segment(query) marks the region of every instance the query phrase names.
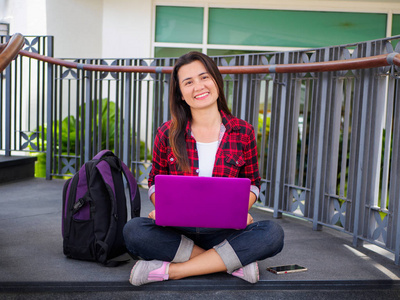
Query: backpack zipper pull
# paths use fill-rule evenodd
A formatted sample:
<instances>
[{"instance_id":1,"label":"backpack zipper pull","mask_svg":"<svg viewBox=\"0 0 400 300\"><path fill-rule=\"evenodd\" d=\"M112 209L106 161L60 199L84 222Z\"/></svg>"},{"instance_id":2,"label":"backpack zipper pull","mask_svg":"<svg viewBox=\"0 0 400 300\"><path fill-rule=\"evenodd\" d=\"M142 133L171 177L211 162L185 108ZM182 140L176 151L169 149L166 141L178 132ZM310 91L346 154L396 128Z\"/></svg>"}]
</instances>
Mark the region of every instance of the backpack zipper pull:
<instances>
[{"instance_id":1,"label":"backpack zipper pull","mask_svg":"<svg viewBox=\"0 0 400 300\"><path fill-rule=\"evenodd\" d=\"M73 214L74 214L81 209L86 202L83 198L81 198L74 204L73 209Z\"/></svg>"}]
</instances>

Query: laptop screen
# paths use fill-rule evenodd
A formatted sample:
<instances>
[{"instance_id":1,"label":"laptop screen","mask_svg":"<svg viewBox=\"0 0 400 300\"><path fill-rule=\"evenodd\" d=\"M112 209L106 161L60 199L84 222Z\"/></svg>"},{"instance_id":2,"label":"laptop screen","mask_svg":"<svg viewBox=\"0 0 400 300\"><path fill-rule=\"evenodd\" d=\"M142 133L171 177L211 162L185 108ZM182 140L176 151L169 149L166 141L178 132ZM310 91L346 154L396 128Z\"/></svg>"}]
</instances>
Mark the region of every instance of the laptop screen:
<instances>
[{"instance_id":1,"label":"laptop screen","mask_svg":"<svg viewBox=\"0 0 400 300\"><path fill-rule=\"evenodd\" d=\"M250 190L250 179L246 178L209 177L167 175L157 175L155 178L155 200L156 224L162 226L224 228L228 228L241 229L246 228Z\"/></svg>"}]
</instances>

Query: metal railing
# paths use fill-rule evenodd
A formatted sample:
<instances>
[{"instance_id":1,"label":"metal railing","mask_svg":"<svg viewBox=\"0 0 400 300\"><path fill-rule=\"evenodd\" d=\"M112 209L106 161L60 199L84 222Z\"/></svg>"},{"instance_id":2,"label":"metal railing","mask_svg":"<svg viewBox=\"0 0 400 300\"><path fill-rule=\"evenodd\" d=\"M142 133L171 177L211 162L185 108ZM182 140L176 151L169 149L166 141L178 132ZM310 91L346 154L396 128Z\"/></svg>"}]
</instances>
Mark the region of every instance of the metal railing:
<instances>
[{"instance_id":1,"label":"metal railing","mask_svg":"<svg viewBox=\"0 0 400 300\"><path fill-rule=\"evenodd\" d=\"M262 184L259 204L271 208L275 217L279 217L284 213L300 217L312 222L315 230L328 226L352 235L354 245L359 245L366 241L393 252L396 264L400 264L400 238L396 235L400 230L400 168L399 155L400 131L399 86L400 42L398 37L341 46L287 52L215 57L216 62L223 74L228 102L233 114L252 123L257 133L260 169ZM53 37L26 37L26 47L6 70L0 85L1 107L10 107L0 113L2 132L0 147L7 154L25 152L39 152L44 159L47 178L75 173L82 164L103 148L110 148L129 165L140 183L145 184L150 169L152 144L156 130L161 123L169 119L168 104L169 75L175 59L56 59L52 57ZM3 86L9 86L12 92L5 96ZM13 121L4 124L5 114ZM8 134L10 143L6 145L3 141Z\"/></svg>"}]
</instances>

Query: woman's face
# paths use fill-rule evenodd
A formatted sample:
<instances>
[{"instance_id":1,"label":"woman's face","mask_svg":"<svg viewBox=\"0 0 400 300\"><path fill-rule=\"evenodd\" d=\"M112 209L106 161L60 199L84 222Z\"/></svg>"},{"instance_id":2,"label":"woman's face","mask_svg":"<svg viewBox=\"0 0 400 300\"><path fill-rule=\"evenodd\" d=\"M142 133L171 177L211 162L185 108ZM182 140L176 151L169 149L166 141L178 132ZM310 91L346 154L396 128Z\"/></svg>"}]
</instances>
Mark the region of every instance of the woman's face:
<instances>
[{"instance_id":1,"label":"woman's face","mask_svg":"<svg viewBox=\"0 0 400 300\"><path fill-rule=\"evenodd\" d=\"M215 106L218 110L217 98L218 100L218 90L216 85L213 79L204 66L201 62L196 60L188 64L182 66L178 71L178 75L179 85L181 92L182 96L182 100L186 102L190 106L191 110L200 109L205 109L212 108Z\"/></svg>"}]
</instances>

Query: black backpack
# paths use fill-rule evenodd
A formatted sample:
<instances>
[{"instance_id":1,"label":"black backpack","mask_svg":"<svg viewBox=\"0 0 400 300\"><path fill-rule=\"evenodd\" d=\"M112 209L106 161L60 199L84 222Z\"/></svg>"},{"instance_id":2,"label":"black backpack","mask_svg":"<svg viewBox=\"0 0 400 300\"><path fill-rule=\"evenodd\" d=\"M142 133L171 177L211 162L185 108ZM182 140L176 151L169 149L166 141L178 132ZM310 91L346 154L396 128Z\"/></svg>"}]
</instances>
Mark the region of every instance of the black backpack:
<instances>
[{"instance_id":1,"label":"black backpack","mask_svg":"<svg viewBox=\"0 0 400 300\"><path fill-rule=\"evenodd\" d=\"M128 216L123 177L124 173L130 192L130 208L131 218L140 216L140 194L133 175L125 164L109 150L102 150L90 161L85 163L78 172L64 184L63 193L62 225L63 243L63 250L65 255L70 258L83 260L96 261L108 266L115 266L119 264L109 260L125 253L126 250L122 232Z\"/></svg>"}]
</instances>

